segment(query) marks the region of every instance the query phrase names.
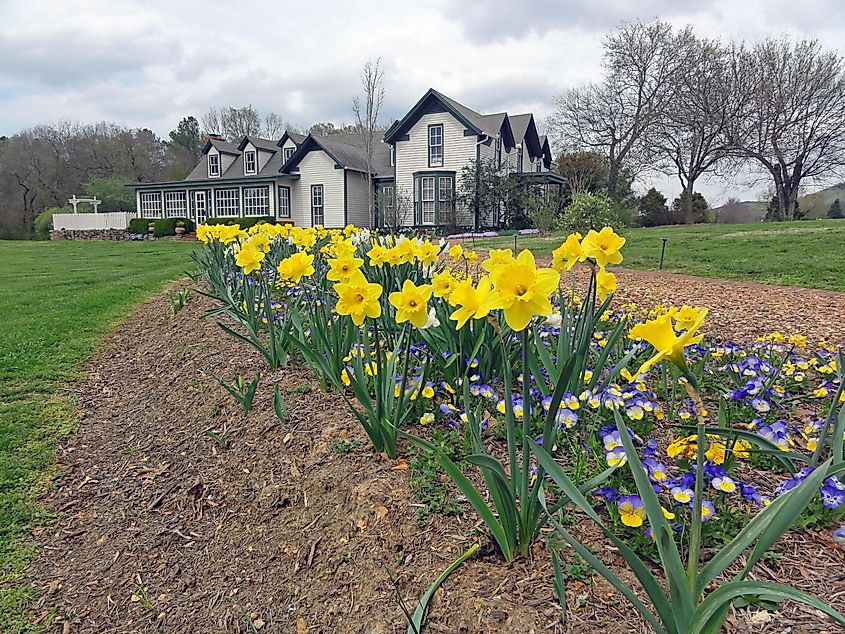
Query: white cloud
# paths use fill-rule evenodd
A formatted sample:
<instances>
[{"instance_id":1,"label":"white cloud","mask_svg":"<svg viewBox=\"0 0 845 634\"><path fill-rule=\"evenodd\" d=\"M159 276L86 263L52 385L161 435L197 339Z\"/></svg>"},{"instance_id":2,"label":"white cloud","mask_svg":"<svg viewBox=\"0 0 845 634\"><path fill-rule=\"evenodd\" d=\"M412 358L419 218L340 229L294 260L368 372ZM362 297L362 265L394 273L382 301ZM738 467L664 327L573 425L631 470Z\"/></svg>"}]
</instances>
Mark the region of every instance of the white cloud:
<instances>
[{"instance_id":1,"label":"white cloud","mask_svg":"<svg viewBox=\"0 0 845 634\"><path fill-rule=\"evenodd\" d=\"M597 78L600 71L602 35L624 20L662 18L679 25L690 23L704 35L753 39L769 33L819 37L826 45L845 52L845 4L840 0L802 0L799 11L794 10L794 0L657 0L596 2L592 0L468 0L459 4L442 0L424 3L413 0L345 2L318 0L307 2L256 0L246 4L208 0L78 0L70 3L41 0L5 0L0 28L0 134L9 134L38 123L57 119L110 120L130 126L147 126L163 136L189 113L199 117L212 105L253 105L262 112L273 111L304 126L317 121L351 122L351 99L359 91L358 74L364 61L381 56L386 72L385 118L399 117L431 86L481 111L533 111L539 120L549 113L553 96L564 88Z\"/></svg>"}]
</instances>

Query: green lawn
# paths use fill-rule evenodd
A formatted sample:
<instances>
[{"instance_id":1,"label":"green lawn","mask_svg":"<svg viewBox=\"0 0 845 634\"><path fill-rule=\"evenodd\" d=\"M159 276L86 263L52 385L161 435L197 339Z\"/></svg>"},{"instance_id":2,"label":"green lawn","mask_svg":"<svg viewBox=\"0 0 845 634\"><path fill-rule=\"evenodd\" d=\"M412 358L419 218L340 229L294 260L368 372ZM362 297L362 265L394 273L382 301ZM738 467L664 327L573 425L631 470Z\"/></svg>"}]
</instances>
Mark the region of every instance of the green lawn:
<instances>
[{"instance_id":1,"label":"green lawn","mask_svg":"<svg viewBox=\"0 0 845 634\"><path fill-rule=\"evenodd\" d=\"M668 271L706 277L845 291L845 220L823 220L777 223L763 223L732 225L707 225L625 229L624 267L639 269L658 270L663 236L668 238L664 268ZM563 235L547 236L517 236L517 248L531 248L537 254L548 254L562 242ZM512 235L493 239L475 240L475 246L483 248L513 247L514 241Z\"/></svg>"},{"instance_id":2,"label":"green lawn","mask_svg":"<svg viewBox=\"0 0 845 634\"><path fill-rule=\"evenodd\" d=\"M34 551L27 530L50 518L36 502L37 495L45 491L54 477L55 443L75 426L76 412L67 392L60 390L62 384L80 379L85 360L96 350L102 335L120 323L131 308L192 268L189 253L196 244L170 241L142 242L15 242L0 242L0 425L0 633L28 631L27 607L32 592L15 584L27 566Z\"/></svg>"}]
</instances>

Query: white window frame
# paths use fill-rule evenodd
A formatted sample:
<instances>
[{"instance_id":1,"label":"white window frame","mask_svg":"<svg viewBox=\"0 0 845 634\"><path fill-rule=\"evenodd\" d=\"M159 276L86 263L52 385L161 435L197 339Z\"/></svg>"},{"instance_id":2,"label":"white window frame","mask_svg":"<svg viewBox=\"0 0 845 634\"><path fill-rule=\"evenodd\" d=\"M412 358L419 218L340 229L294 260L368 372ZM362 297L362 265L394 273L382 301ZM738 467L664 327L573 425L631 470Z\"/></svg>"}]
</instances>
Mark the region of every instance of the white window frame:
<instances>
[{"instance_id":1,"label":"white window frame","mask_svg":"<svg viewBox=\"0 0 845 634\"><path fill-rule=\"evenodd\" d=\"M187 218L188 214L188 203L185 191L164 191L164 217L169 218Z\"/></svg>"},{"instance_id":2,"label":"white window frame","mask_svg":"<svg viewBox=\"0 0 845 634\"><path fill-rule=\"evenodd\" d=\"M161 192L142 192L140 195L140 216L143 218L157 218L161 217L162 209L162 199Z\"/></svg>"},{"instance_id":3,"label":"white window frame","mask_svg":"<svg viewBox=\"0 0 845 634\"><path fill-rule=\"evenodd\" d=\"M289 219L291 218L291 188L287 186L278 186L278 210L277 217Z\"/></svg>"},{"instance_id":4,"label":"white window frame","mask_svg":"<svg viewBox=\"0 0 845 634\"><path fill-rule=\"evenodd\" d=\"M257 174L257 152L254 150L244 152L244 174ZM250 160L252 164L250 168L250 166Z\"/></svg>"},{"instance_id":5,"label":"white window frame","mask_svg":"<svg viewBox=\"0 0 845 634\"><path fill-rule=\"evenodd\" d=\"M311 220L312 226L323 225L325 224L325 192L323 184L311 184Z\"/></svg>"},{"instance_id":6,"label":"white window frame","mask_svg":"<svg viewBox=\"0 0 845 634\"><path fill-rule=\"evenodd\" d=\"M296 150L296 148L294 147L288 147L283 149L284 157L284 163L286 163L292 157Z\"/></svg>"},{"instance_id":7,"label":"white window frame","mask_svg":"<svg viewBox=\"0 0 845 634\"><path fill-rule=\"evenodd\" d=\"M436 176L420 176L420 203L421 207L420 222L423 225L434 225L436 220L436 202L435 198L436 186Z\"/></svg>"},{"instance_id":8,"label":"white window frame","mask_svg":"<svg viewBox=\"0 0 845 634\"><path fill-rule=\"evenodd\" d=\"M395 164L396 150L395 145L391 145L390 148L390 166L395 166Z\"/></svg>"},{"instance_id":9,"label":"white window frame","mask_svg":"<svg viewBox=\"0 0 845 634\"><path fill-rule=\"evenodd\" d=\"M220 155L217 153L207 155L208 167L208 177L220 177L221 168ZM216 169L212 169L213 165ZM214 162L211 160L214 159Z\"/></svg>"},{"instance_id":10,"label":"white window frame","mask_svg":"<svg viewBox=\"0 0 845 634\"><path fill-rule=\"evenodd\" d=\"M432 168L444 166L444 136L445 132L443 124L432 124L428 126L427 134L428 136L428 167Z\"/></svg>"},{"instance_id":11,"label":"white window frame","mask_svg":"<svg viewBox=\"0 0 845 634\"><path fill-rule=\"evenodd\" d=\"M524 159L523 152L523 146L520 144L518 147L516 166L516 170L519 174L523 172L523 163Z\"/></svg>"},{"instance_id":12,"label":"white window frame","mask_svg":"<svg viewBox=\"0 0 845 634\"><path fill-rule=\"evenodd\" d=\"M219 217L238 217L241 215L240 210L240 192L238 188L220 188L214 190L215 202L215 215ZM231 212L234 206L234 213Z\"/></svg>"},{"instance_id":13,"label":"white window frame","mask_svg":"<svg viewBox=\"0 0 845 634\"><path fill-rule=\"evenodd\" d=\"M265 186L247 187L243 188L243 215L246 217L252 217L269 216L269 187Z\"/></svg>"},{"instance_id":14,"label":"white window frame","mask_svg":"<svg viewBox=\"0 0 845 634\"><path fill-rule=\"evenodd\" d=\"M450 175L448 176L438 176L438 192L440 217L442 218L444 213L451 213L454 202L454 177Z\"/></svg>"},{"instance_id":15,"label":"white window frame","mask_svg":"<svg viewBox=\"0 0 845 634\"><path fill-rule=\"evenodd\" d=\"M193 192L194 200L194 218L198 224L204 222L208 215L207 198L207 194L205 190L196 190Z\"/></svg>"}]
</instances>

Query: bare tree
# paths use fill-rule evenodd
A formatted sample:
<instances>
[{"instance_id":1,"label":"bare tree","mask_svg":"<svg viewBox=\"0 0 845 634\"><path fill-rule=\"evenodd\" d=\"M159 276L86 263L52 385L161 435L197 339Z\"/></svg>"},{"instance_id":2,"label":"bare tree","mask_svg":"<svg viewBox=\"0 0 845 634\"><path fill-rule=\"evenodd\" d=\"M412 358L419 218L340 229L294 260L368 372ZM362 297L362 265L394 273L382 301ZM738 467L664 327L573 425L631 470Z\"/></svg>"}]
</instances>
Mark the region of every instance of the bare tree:
<instances>
[{"instance_id":1,"label":"bare tree","mask_svg":"<svg viewBox=\"0 0 845 634\"><path fill-rule=\"evenodd\" d=\"M220 110L216 107L211 107L201 120L203 132L207 135L219 135L223 134L223 130Z\"/></svg>"},{"instance_id":2,"label":"bare tree","mask_svg":"<svg viewBox=\"0 0 845 634\"><path fill-rule=\"evenodd\" d=\"M384 78L384 73L380 65L380 57L374 63L369 61L364 66L361 72L360 79L364 91L363 104L359 97L353 98L353 110L355 114L358 131L362 134L367 163L368 207L370 218L374 218L373 163L374 149L376 141L376 133L379 129L378 120L381 108L385 97Z\"/></svg>"},{"instance_id":3,"label":"bare tree","mask_svg":"<svg viewBox=\"0 0 845 634\"><path fill-rule=\"evenodd\" d=\"M238 141L247 136L255 136L259 134L261 130L261 120L259 114L252 105L240 107L227 107L222 111L221 118L222 132L227 139L232 142Z\"/></svg>"},{"instance_id":4,"label":"bare tree","mask_svg":"<svg viewBox=\"0 0 845 634\"><path fill-rule=\"evenodd\" d=\"M697 38L690 31L679 35L675 49L681 63L674 78L674 97L657 119L646 139L666 173L677 177L681 187L681 215L685 224L694 222L694 188L697 180L731 155L731 148L724 132L742 112L746 92L740 89L737 68L731 63L735 58L716 41Z\"/></svg>"},{"instance_id":5,"label":"bare tree","mask_svg":"<svg viewBox=\"0 0 845 634\"><path fill-rule=\"evenodd\" d=\"M278 140L285 131L299 132L298 127L275 112L270 112L265 115L263 127L261 133L265 138L269 139Z\"/></svg>"},{"instance_id":6,"label":"bare tree","mask_svg":"<svg viewBox=\"0 0 845 634\"><path fill-rule=\"evenodd\" d=\"M758 163L771 175L778 207L777 214L782 221L795 219L799 188L807 182L817 182L840 176L845 165L845 75L842 56L831 51L824 51L816 40L803 40L793 43L786 39L766 39L749 50L737 49L734 63L744 74L743 89L747 94L746 106L727 131L729 142L741 155Z\"/></svg>"},{"instance_id":7,"label":"bare tree","mask_svg":"<svg viewBox=\"0 0 845 634\"><path fill-rule=\"evenodd\" d=\"M668 23L656 21L648 24L634 23L625 25L609 34L604 41L604 77L598 82L568 90L556 99L554 112L547 123L559 146L570 151L586 150L600 153L607 162L607 191L614 198L619 198L619 181L624 169L634 174L648 168L650 164L644 137L661 115L672 98L672 80L680 63L677 53L677 39L686 35L687 30L676 36Z\"/></svg>"}]
</instances>

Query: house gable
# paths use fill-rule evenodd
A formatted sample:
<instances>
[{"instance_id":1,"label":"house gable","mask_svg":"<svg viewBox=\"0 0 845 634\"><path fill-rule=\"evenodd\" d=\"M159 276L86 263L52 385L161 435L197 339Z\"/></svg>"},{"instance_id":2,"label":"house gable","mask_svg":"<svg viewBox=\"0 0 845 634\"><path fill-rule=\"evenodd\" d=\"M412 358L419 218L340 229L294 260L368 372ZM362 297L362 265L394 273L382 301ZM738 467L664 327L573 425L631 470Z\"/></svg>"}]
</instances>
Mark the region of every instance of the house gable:
<instances>
[{"instance_id":1,"label":"house gable","mask_svg":"<svg viewBox=\"0 0 845 634\"><path fill-rule=\"evenodd\" d=\"M430 88L426 93L404 117L395 123L385 133L383 139L388 143L404 140L409 130L416 125L420 118L428 114L437 114L448 113L464 127L464 134L473 135L483 134L482 130L476 123L471 120L471 112L450 99Z\"/></svg>"}]
</instances>

